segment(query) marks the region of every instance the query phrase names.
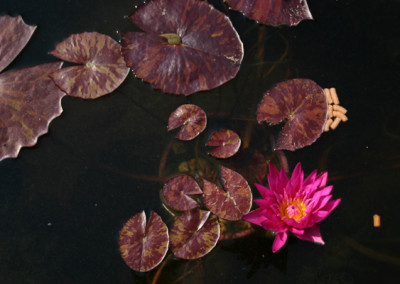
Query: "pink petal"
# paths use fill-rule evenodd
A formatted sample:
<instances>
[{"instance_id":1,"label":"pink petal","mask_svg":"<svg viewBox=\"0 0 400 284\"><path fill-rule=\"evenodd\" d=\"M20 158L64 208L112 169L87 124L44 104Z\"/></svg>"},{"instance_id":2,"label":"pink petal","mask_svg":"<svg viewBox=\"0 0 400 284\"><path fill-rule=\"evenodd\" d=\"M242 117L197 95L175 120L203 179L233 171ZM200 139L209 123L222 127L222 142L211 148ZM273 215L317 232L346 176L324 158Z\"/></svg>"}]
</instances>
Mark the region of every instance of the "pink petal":
<instances>
[{"instance_id":1,"label":"pink petal","mask_svg":"<svg viewBox=\"0 0 400 284\"><path fill-rule=\"evenodd\" d=\"M268 208L271 204L272 203L270 199L257 199L253 201L255 202L253 203L255 203L261 207L264 208Z\"/></svg>"},{"instance_id":2,"label":"pink petal","mask_svg":"<svg viewBox=\"0 0 400 284\"><path fill-rule=\"evenodd\" d=\"M259 191L263 198L266 198L268 194L268 190L269 192L268 188L260 184L256 183L253 185L255 185L258 191Z\"/></svg>"},{"instance_id":3,"label":"pink petal","mask_svg":"<svg viewBox=\"0 0 400 284\"><path fill-rule=\"evenodd\" d=\"M249 222L257 225L262 226L262 223L268 219L264 216L263 211L265 211L264 209L260 208L259 208L252 211L242 217L242 219Z\"/></svg>"},{"instance_id":4,"label":"pink petal","mask_svg":"<svg viewBox=\"0 0 400 284\"><path fill-rule=\"evenodd\" d=\"M325 172L321 174L316 178L315 182L317 185L317 187L324 187L326 184L328 178L328 174L329 173Z\"/></svg>"},{"instance_id":5,"label":"pink petal","mask_svg":"<svg viewBox=\"0 0 400 284\"><path fill-rule=\"evenodd\" d=\"M278 251L285 243L288 237L288 231L283 232L279 233L278 233L275 238L272 246L272 250L274 253Z\"/></svg>"},{"instance_id":6,"label":"pink petal","mask_svg":"<svg viewBox=\"0 0 400 284\"><path fill-rule=\"evenodd\" d=\"M332 200L327 203L326 206L313 215L313 222L317 223L320 222L326 218L331 212L331 211L337 207L341 200L342 199L335 199L337 200Z\"/></svg>"},{"instance_id":7,"label":"pink petal","mask_svg":"<svg viewBox=\"0 0 400 284\"><path fill-rule=\"evenodd\" d=\"M304 181L303 183L304 185L313 184L317 175L317 170L314 170Z\"/></svg>"},{"instance_id":8,"label":"pink petal","mask_svg":"<svg viewBox=\"0 0 400 284\"><path fill-rule=\"evenodd\" d=\"M269 165L269 173L267 177L268 178L268 182L270 190L275 191L276 191L276 188L279 175L279 172L274 165L270 162Z\"/></svg>"},{"instance_id":9,"label":"pink petal","mask_svg":"<svg viewBox=\"0 0 400 284\"><path fill-rule=\"evenodd\" d=\"M326 206L328 202L332 197L332 195L326 195L328 196L324 196L318 199L314 199L317 201L314 205L313 211L315 212L320 210L324 210L324 206Z\"/></svg>"},{"instance_id":10,"label":"pink petal","mask_svg":"<svg viewBox=\"0 0 400 284\"><path fill-rule=\"evenodd\" d=\"M304 174L301 170L301 164L299 161L295 167L295 168L293 171L291 178L290 183L293 189L298 189L302 188L303 178L304 178Z\"/></svg>"},{"instance_id":11,"label":"pink petal","mask_svg":"<svg viewBox=\"0 0 400 284\"><path fill-rule=\"evenodd\" d=\"M303 234L299 234L295 233L292 231L296 237L297 237L300 239L317 243L322 244L324 244L324 240L323 242L320 232L318 223L317 225L316 223L315 225L309 228L305 229Z\"/></svg>"}]
</instances>

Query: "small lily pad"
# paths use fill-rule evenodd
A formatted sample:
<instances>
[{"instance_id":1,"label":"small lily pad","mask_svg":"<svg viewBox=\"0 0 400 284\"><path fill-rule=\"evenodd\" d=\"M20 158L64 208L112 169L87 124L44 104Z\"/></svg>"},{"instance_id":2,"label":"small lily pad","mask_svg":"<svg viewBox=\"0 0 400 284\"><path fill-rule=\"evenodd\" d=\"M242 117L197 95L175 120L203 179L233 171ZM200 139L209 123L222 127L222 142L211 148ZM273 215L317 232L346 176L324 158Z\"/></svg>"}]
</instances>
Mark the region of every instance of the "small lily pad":
<instances>
[{"instance_id":1,"label":"small lily pad","mask_svg":"<svg viewBox=\"0 0 400 284\"><path fill-rule=\"evenodd\" d=\"M189 0L152 0L139 7L134 14L128 18L145 32L121 32L122 38L121 42L123 55L128 66L131 67L136 76L153 85L154 88L161 89L168 93L189 95L198 91L207 90L217 87L235 77L239 69L243 56L243 45L229 18L205 1Z\"/></svg>"},{"instance_id":2,"label":"small lily pad","mask_svg":"<svg viewBox=\"0 0 400 284\"><path fill-rule=\"evenodd\" d=\"M265 93L263 98L257 110L257 119L258 123L266 121L273 125L286 121L276 144L276 149L281 150L285 149L293 151L311 144L322 134L327 119L328 111L328 102L326 97L322 88L313 81L308 79L294 79L281 82Z\"/></svg>"},{"instance_id":3,"label":"small lily pad","mask_svg":"<svg viewBox=\"0 0 400 284\"><path fill-rule=\"evenodd\" d=\"M202 191L196 181L192 177L185 175L178 175L168 180L163 187L162 192L164 198L166 202L169 206L175 210L180 211L184 211L188 210L193 209L199 206L197 202L187 195L202 194Z\"/></svg>"},{"instance_id":4,"label":"small lily pad","mask_svg":"<svg viewBox=\"0 0 400 284\"><path fill-rule=\"evenodd\" d=\"M283 25L294 26L304 19L313 19L306 0L225 0L228 2L232 9L240 11L245 14L248 18L259 21L259 22L274 25Z\"/></svg>"},{"instance_id":5,"label":"small lily pad","mask_svg":"<svg viewBox=\"0 0 400 284\"><path fill-rule=\"evenodd\" d=\"M221 177L224 189L204 179L203 180L203 197L206 205L209 210L221 218L233 221L241 219L243 215L248 213L251 207L252 201L252 192L246 180L237 172L221 166Z\"/></svg>"},{"instance_id":6,"label":"small lily pad","mask_svg":"<svg viewBox=\"0 0 400 284\"><path fill-rule=\"evenodd\" d=\"M21 16L12 17L8 15L2 15L0 18L0 72L9 65L26 45L30 39L36 28L37 27L25 24Z\"/></svg>"},{"instance_id":7,"label":"small lily pad","mask_svg":"<svg viewBox=\"0 0 400 284\"><path fill-rule=\"evenodd\" d=\"M168 121L168 132L181 126L181 128L175 137L181 140L191 140L198 136L206 127L207 122L207 118L205 112L199 107L195 105L191 104L180 105L176 110L174 110L171 114Z\"/></svg>"},{"instance_id":8,"label":"small lily pad","mask_svg":"<svg viewBox=\"0 0 400 284\"><path fill-rule=\"evenodd\" d=\"M21 147L30 146L35 145L39 136L47 133L50 122L62 113L61 100L65 93L60 90L49 77L49 74L61 68L63 62L54 62L21 69L13 70L0 74L0 160L10 157L17 157Z\"/></svg>"},{"instance_id":9,"label":"small lily pad","mask_svg":"<svg viewBox=\"0 0 400 284\"><path fill-rule=\"evenodd\" d=\"M214 248L220 237L220 226L215 215L210 216L210 212L198 209L193 209L182 214L175 221L170 233L170 247L175 256L184 259L194 259L199 258L207 254Z\"/></svg>"},{"instance_id":10,"label":"small lily pad","mask_svg":"<svg viewBox=\"0 0 400 284\"><path fill-rule=\"evenodd\" d=\"M86 99L94 99L112 92L124 81L129 72L129 68L127 67L121 54L121 48L118 43L108 36L95 32L86 32L79 34L74 34L58 44L51 54L63 60L80 64L82 65L64 68L50 75L58 87L69 95Z\"/></svg>"},{"instance_id":11,"label":"small lily pad","mask_svg":"<svg viewBox=\"0 0 400 284\"><path fill-rule=\"evenodd\" d=\"M222 129L215 132L211 137L208 142L206 146L218 147L214 149L208 154L217 158L228 158L233 156L239 151L241 143L241 139L237 133L229 129Z\"/></svg>"},{"instance_id":12,"label":"small lily pad","mask_svg":"<svg viewBox=\"0 0 400 284\"><path fill-rule=\"evenodd\" d=\"M152 212L146 227L146 216L143 210L129 219L124 225L120 233L119 241L120 253L126 264L132 269L136 271L145 272L151 270L161 263L167 252L169 243L168 228L157 213Z\"/></svg>"}]
</instances>

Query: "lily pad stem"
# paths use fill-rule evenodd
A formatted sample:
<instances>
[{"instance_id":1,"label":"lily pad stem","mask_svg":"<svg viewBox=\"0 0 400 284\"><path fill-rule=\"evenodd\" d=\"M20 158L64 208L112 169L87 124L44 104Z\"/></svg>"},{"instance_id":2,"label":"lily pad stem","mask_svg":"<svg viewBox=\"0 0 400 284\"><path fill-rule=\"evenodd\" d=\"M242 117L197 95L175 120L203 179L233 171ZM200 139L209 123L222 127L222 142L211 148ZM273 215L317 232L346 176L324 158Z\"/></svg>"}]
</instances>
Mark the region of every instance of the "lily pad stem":
<instances>
[{"instance_id":1,"label":"lily pad stem","mask_svg":"<svg viewBox=\"0 0 400 284\"><path fill-rule=\"evenodd\" d=\"M182 43L182 39L181 38L178 34L172 33L165 33L160 35L168 40L168 44L173 45L180 45Z\"/></svg>"}]
</instances>

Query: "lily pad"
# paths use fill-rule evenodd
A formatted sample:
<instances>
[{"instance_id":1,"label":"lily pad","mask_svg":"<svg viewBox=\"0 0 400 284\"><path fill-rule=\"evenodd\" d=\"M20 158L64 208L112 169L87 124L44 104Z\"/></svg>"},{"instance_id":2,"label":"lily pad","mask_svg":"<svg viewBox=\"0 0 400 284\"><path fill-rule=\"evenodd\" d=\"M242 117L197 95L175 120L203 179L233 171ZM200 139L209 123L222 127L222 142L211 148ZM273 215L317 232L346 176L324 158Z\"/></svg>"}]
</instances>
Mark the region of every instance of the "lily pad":
<instances>
[{"instance_id":1,"label":"lily pad","mask_svg":"<svg viewBox=\"0 0 400 284\"><path fill-rule=\"evenodd\" d=\"M62 67L62 62L54 62L17 70L13 70L0 74L0 160L10 157L17 157L21 147L35 145L39 136L47 133L50 122L62 113L61 100L64 94L54 83L48 75Z\"/></svg>"},{"instance_id":2,"label":"lily pad","mask_svg":"<svg viewBox=\"0 0 400 284\"><path fill-rule=\"evenodd\" d=\"M170 233L170 247L175 256L184 259L194 259L202 257L211 251L215 246L220 236L220 226L215 215L210 216L210 212L198 209L193 209L193 210L185 212L176 219Z\"/></svg>"},{"instance_id":3,"label":"lily pad","mask_svg":"<svg viewBox=\"0 0 400 284\"><path fill-rule=\"evenodd\" d=\"M180 211L184 211L196 208L200 205L194 200L187 195L203 194L199 186L195 180L191 177L186 175L180 175L172 178L167 181L163 187L162 192L164 198L166 202L169 206L175 210Z\"/></svg>"},{"instance_id":4,"label":"lily pad","mask_svg":"<svg viewBox=\"0 0 400 284\"><path fill-rule=\"evenodd\" d=\"M169 118L168 125L168 132L181 126L181 128L175 137L181 140L191 140L198 136L206 127L207 122L207 118L205 112L199 107L195 105L191 104L182 105L172 112Z\"/></svg>"},{"instance_id":5,"label":"lily pad","mask_svg":"<svg viewBox=\"0 0 400 284\"><path fill-rule=\"evenodd\" d=\"M2 15L0 18L0 72L9 65L26 45L30 39L36 28L37 27L25 24L21 16L12 17L8 15Z\"/></svg>"},{"instance_id":6,"label":"lily pad","mask_svg":"<svg viewBox=\"0 0 400 284\"><path fill-rule=\"evenodd\" d=\"M237 133L229 129L222 129L215 132L211 137L208 142L206 146L213 146L218 148L213 149L209 154L212 156L219 158L227 158L231 157L236 154L239 150L241 143L241 139Z\"/></svg>"},{"instance_id":7,"label":"lily pad","mask_svg":"<svg viewBox=\"0 0 400 284\"><path fill-rule=\"evenodd\" d=\"M228 2L232 9L240 11L249 18L264 23L274 25L283 25L294 26L304 19L313 19L306 0L225 0Z\"/></svg>"},{"instance_id":8,"label":"lily pad","mask_svg":"<svg viewBox=\"0 0 400 284\"><path fill-rule=\"evenodd\" d=\"M168 231L167 227L158 214L152 212L146 227L146 216L143 210L129 219L124 225L120 233L119 241L120 253L126 264L132 269L136 271L145 272L150 270L159 265L167 253L169 241Z\"/></svg>"},{"instance_id":9,"label":"lily pad","mask_svg":"<svg viewBox=\"0 0 400 284\"><path fill-rule=\"evenodd\" d=\"M211 5L204 1L190 0L152 0L139 7L135 13L128 18L145 32L122 32L122 52L128 66L132 68L136 76L153 85L154 88L161 89L168 93L189 95L198 91L207 90L217 87L235 77L239 69L243 56L243 45L229 18Z\"/></svg>"},{"instance_id":10,"label":"lily pad","mask_svg":"<svg viewBox=\"0 0 400 284\"><path fill-rule=\"evenodd\" d=\"M221 166L221 177L224 189L204 179L203 180L203 197L206 205L209 210L221 218L233 221L241 219L243 215L248 213L251 207L252 201L252 192L246 180L237 172Z\"/></svg>"},{"instance_id":11,"label":"lily pad","mask_svg":"<svg viewBox=\"0 0 400 284\"><path fill-rule=\"evenodd\" d=\"M51 54L63 60L75 63L82 64L82 65L64 68L50 75L58 87L71 96L87 99L94 99L112 92L124 81L129 72L129 68L127 67L121 54L121 48L118 43L108 36L95 32L86 32L79 34L74 34L58 44Z\"/></svg>"},{"instance_id":12,"label":"lily pad","mask_svg":"<svg viewBox=\"0 0 400 284\"><path fill-rule=\"evenodd\" d=\"M258 123L266 121L273 125L278 124L286 120L285 124L278 138L276 145L276 149L281 150L289 150L293 151L311 144L323 133L328 114L328 102L326 97L322 88L313 81L308 79L293 79L279 83L271 89L265 93L263 98L257 110L257 117Z\"/></svg>"}]
</instances>

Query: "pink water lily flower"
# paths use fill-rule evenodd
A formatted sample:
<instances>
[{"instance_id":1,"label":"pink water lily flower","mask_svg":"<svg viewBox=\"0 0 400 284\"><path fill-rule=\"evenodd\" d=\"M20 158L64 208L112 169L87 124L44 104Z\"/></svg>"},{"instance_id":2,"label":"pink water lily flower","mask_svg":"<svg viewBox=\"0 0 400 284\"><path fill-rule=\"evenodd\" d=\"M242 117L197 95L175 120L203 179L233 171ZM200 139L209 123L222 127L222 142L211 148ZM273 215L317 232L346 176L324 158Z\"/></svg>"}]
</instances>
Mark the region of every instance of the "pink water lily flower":
<instances>
[{"instance_id":1,"label":"pink water lily flower","mask_svg":"<svg viewBox=\"0 0 400 284\"><path fill-rule=\"evenodd\" d=\"M329 194L334 186L326 186L328 174L327 171L318 176L316 169L304 180L304 173L301 169L301 163L297 164L289 181L283 169L279 172L271 162L269 166L270 170L268 176L269 189L259 184L255 184L264 199L253 200L261 207L243 216L243 219L260 226L267 230L273 230L276 234L272 247L273 252L278 251L285 243L288 237L289 231L300 239L310 241L324 245L319 228L318 223L327 217L330 213L340 203L341 199L331 200L332 195Z\"/></svg>"}]
</instances>

